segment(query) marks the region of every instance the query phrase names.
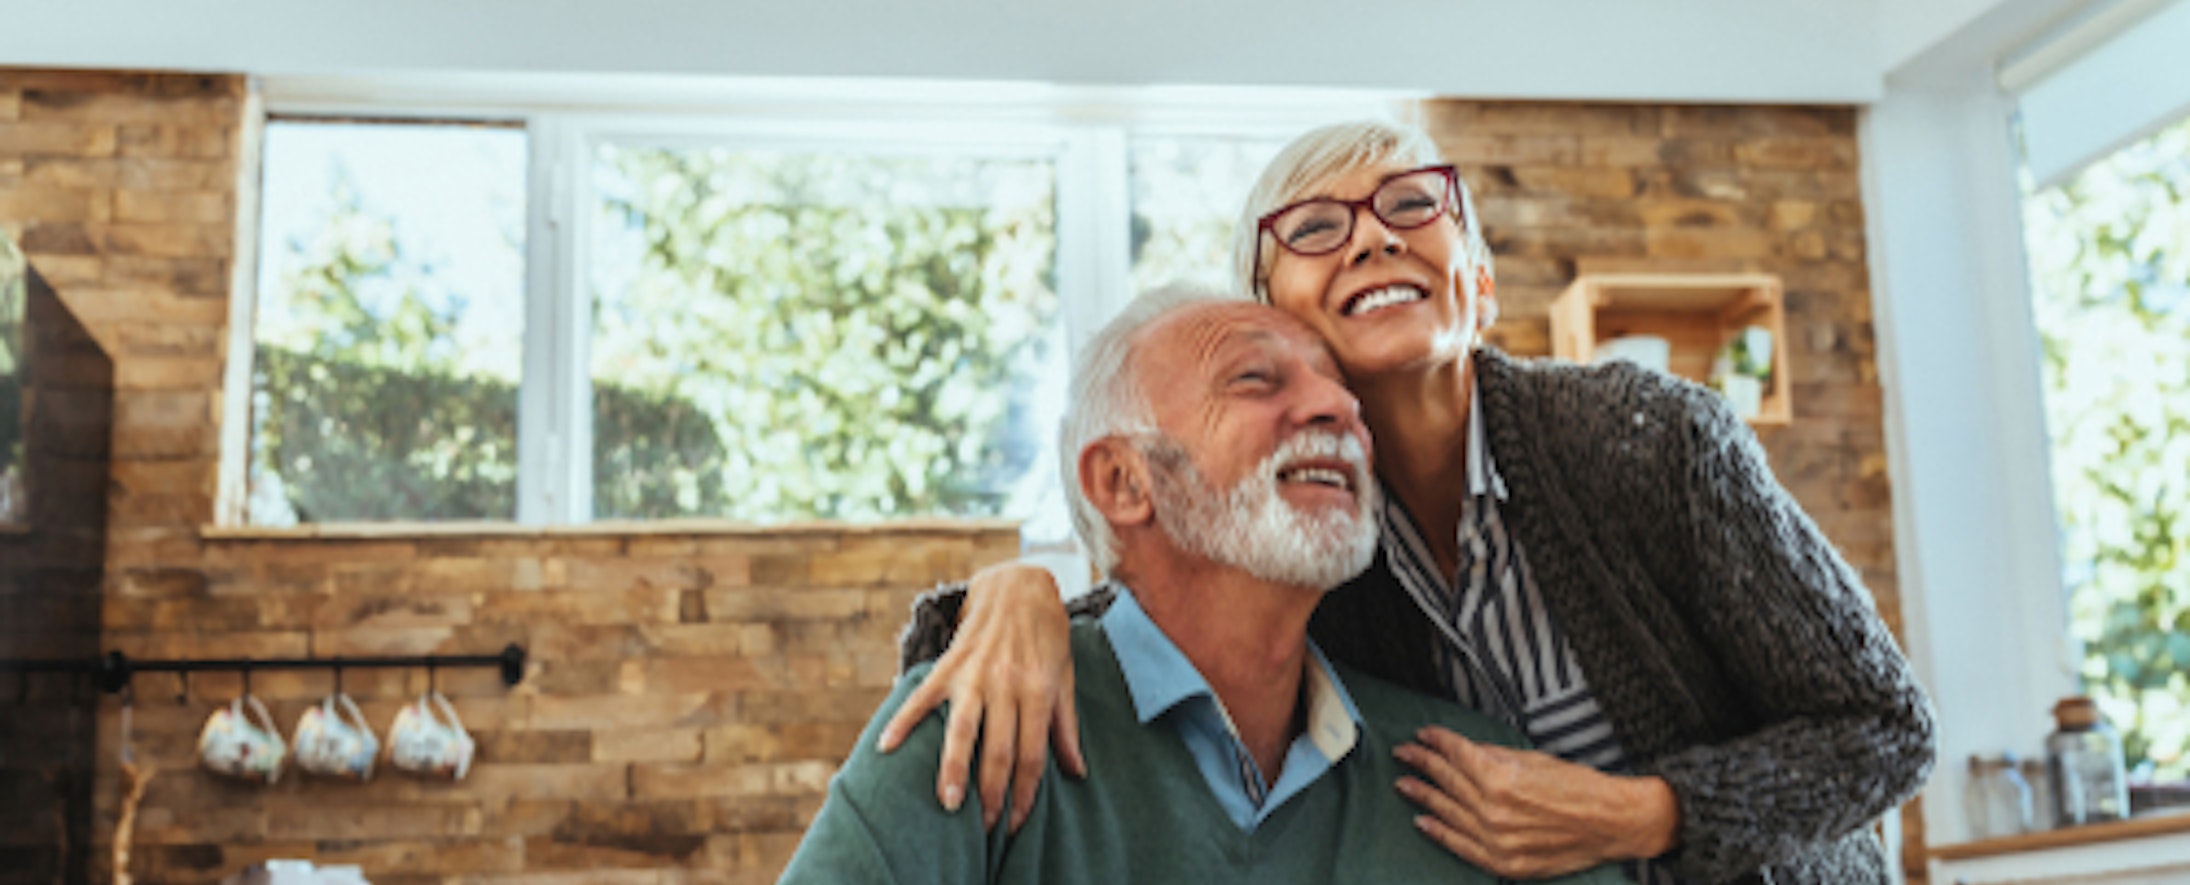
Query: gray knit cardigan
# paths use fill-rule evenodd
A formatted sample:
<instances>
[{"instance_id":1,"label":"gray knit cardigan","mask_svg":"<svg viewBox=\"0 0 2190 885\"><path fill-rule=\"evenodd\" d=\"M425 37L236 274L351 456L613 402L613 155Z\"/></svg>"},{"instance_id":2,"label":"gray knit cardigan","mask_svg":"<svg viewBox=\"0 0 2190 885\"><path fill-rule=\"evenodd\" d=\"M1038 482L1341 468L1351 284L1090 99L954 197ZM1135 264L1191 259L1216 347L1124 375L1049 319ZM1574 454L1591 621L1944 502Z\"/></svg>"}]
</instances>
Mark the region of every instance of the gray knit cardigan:
<instances>
[{"instance_id":1,"label":"gray knit cardigan","mask_svg":"<svg viewBox=\"0 0 2190 885\"><path fill-rule=\"evenodd\" d=\"M1753 435L1715 392L1620 362L1588 367L1553 361L1518 361L1484 347L1475 360L1492 455L1511 495L1499 508L1635 770L1665 778L1677 795L1681 817L1680 846L1666 859L1689 882L1882 883L1890 881L1886 859L1868 825L1915 793L1928 776L1936 753L1932 707L1857 576L1775 479ZM1434 628L1379 558L1368 572L1325 597L1310 632L1329 656L1377 676L1429 694L1446 694L1433 664ZM900 649L908 662L931 659L947 644L964 588L952 585L922 598ZM1098 612L1109 603L1105 593L1075 601L1074 614Z\"/></svg>"}]
</instances>

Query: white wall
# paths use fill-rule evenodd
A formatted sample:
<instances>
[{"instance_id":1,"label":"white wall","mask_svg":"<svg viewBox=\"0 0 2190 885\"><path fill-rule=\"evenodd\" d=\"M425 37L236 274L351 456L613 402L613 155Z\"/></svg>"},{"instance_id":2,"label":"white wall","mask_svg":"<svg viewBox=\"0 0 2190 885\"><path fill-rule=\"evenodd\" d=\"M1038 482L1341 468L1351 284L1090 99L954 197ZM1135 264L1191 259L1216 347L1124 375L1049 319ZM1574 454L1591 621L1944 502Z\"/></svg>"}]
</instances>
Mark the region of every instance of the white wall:
<instances>
[{"instance_id":1,"label":"white wall","mask_svg":"<svg viewBox=\"0 0 2190 885\"><path fill-rule=\"evenodd\" d=\"M624 0L367 0L363 2L100 0L0 0L0 65L169 68L281 73L349 74L394 71L624 72L768 76L896 76L1115 84L1165 83L1361 87L1468 96L1750 102L1863 102L1878 95L1874 0L1258 0L795 0Z\"/></svg>"},{"instance_id":2,"label":"white wall","mask_svg":"<svg viewBox=\"0 0 2190 885\"><path fill-rule=\"evenodd\" d=\"M1951 39L1960 31L2000 4L2002 0L1897 0L1879 5L1878 31L1880 71L1890 71L1903 66Z\"/></svg>"},{"instance_id":3,"label":"white wall","mask_svg":"<svg viewBox=\"0 0 2190 885\"><path fill-rule=\"evenodd\" d=\"M1884 94L1865 114L1863 132L1865 199L1895 501L1897 554L1911 655L1941 714L1940 764L1923 803L1928 841L1937 846L1971 839L1962 800L1967 758L1974 753L2035 752L2049 727L2049 706L2076 684L2067 665L2065 606L2053 513L2036 338L2022 235L2016 152L2010 127L2015 102L1998 87L1994 62L2048 31L2083 4L2077 0L2008 0L1991 7L1889 74Z\"/></svg>"}]
</instances>

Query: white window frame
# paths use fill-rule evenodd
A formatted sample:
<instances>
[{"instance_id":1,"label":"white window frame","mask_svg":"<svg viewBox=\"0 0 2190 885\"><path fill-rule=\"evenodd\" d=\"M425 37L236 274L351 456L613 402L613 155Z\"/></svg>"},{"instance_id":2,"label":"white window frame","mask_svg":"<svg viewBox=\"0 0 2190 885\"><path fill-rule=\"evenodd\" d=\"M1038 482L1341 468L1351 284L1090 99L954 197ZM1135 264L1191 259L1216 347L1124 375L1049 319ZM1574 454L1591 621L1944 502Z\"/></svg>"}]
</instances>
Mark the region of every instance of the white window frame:
<instances>
[{"instance_id":1,"label":"white window frame","mask_svg":"<svg viewBox=\"0 0 2190 885\"><path fill-rule=\"evenodd\" d=\"M779 148L874 146L1054 158L1056 173L1057 286L1068 358L1131 298L1129 149L1134 136L1187 135L1284 139L1318 123L1363 116L1403 116L1413 95L1372 91L1178 87L1078 88L1033 84L951 84L905 80L738 80L654 77L461 75L428 77L290 77L261 79L250 133L260 132L268 116L521 123L528 135L524 333L519 398L516 525L592 525L590 334L586 272L591 199L588 156L603 141ZM249 416L256 267L247 267L257 242L255 188L249 188L241 224L224 414ZM220 522L245 526L250 435L232 427L222 446ZM257 180L255 136L243 180Z\"/></svg>"},{"instance_id":2,"label":"white window frame","mask_svg":"<svg viewBox=\"0 0 2190 885\"><path fill-rule=\"evenodd\" d=\"M2063 579L2040 362L2017 176L2024 159L2014 136L2023 92L2112 38L2159 5L2148 0L2121 0L2080 19L2068 3L2035 3L1973 22L1888 74L1885 93L1862 115L1863 195L1891 470L1898 573L1908 651L1939 715L1939 762L1923 794L1924 837L1931 848L1973 839L1965 798L1969 755L2038 748L2051 725L2047 712L2056 699L2078 691L2080 656L2069 631L2068 592Z\"/></svg>"}]
</instances>

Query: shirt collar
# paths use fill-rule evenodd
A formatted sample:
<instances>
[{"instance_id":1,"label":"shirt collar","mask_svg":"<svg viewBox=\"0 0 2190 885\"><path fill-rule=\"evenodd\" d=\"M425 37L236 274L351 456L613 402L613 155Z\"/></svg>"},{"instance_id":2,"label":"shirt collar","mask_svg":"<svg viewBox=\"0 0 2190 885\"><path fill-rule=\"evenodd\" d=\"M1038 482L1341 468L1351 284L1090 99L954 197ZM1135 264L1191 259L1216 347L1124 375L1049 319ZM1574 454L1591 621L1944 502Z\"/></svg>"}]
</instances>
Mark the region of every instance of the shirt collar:
<instances>
[{"instance_id":1,"label":"shirt collar","mask_svg":"<svg viewBox=\"0 0 2190 885\"><path fill-rule=\"evenodd\" d=\"M1138 604L1129 588L1119 583L1114 600L1100 622L1119 663L1139 720L1144 725L1190 699L1206 696L1221 715L1223 706L1198 670ZM1304 683L1308 702L1306 735L1327 758L1334 761L1344 756L1356 744L1361 719L1357 707L1325 656L1311 639L1306 641L1309 661ZM1228 714L1224 714L1225 725L1236 734Z\"/></svg>"},{"instance_id":2,"label":"shirt collar","mask_svg":"<svg viewBox=\"0 0 2190 885\"><path fill-rule=\"evenodd\" d=\"M1472 369L1468 372L1469 408L1465 463L1467 490L1471 498L1491 494L1501 501L1507 500L1507 487L1493 460L1484 429L1482 402L1477 372Z\"/></svg>"}]
</instances>

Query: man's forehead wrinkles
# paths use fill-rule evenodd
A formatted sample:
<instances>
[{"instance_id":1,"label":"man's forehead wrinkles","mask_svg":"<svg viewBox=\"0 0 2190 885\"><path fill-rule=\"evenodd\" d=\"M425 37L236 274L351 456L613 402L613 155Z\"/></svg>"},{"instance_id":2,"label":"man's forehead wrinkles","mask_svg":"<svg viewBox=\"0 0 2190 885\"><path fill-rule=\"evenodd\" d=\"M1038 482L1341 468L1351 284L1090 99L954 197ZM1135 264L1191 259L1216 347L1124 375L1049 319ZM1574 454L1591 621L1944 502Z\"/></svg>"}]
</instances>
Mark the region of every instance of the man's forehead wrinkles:
<instances>
[{"instance_id":1,"label":"man's forehead wrinkles","mask_svg":"<svg viewBox=\"0 0 2190 885\"><path fill-rule=\"evenodd\" d=\"M1207 357L1217 357L1228 347L1266 347L1280 343L1280 336L1268 328L1234 323L1213 324L1198 335L1197 352Z\"/></svg>"}]
</instances>

